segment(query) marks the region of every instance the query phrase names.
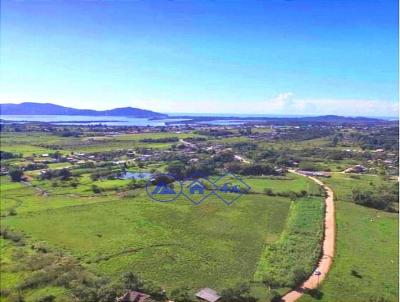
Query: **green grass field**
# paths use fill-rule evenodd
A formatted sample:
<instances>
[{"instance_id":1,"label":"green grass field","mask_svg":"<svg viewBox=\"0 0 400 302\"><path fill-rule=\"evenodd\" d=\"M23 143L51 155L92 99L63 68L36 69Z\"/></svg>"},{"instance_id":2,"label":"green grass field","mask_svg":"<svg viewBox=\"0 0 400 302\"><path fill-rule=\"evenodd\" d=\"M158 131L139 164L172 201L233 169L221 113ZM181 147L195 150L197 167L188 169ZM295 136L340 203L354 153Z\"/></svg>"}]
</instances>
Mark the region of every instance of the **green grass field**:
<instances>
[{"instance_id":1,"label":"green grass field","mask_svg":"<svg viewBox=\"0 0 400 302\"><path fill-rule=\"evenodd\" d=\"M321 295L320 299L312 298L307 294L299 301L353 301L357 302L374 301L398 301L398 259L398 215L363 207L344 201L337 201L336 205L337 229L337 242L336 253L333 264L327 278L320 287ZM387 300L377 299L382 298Z\"/></svg>"},{"instance_id":2,"label":"green grass field","mask_svg":"<svg viewBox=\"0 0 400 302\"><path fill-rule=\"evenodd\" d=\"M288 198L261 194L252 194L244 195L229 207L216 197L211 197L199 206L195 206L183 197L172 203L158 203L153 201L145 194L143 189L136 190L135 197L122 197L115 191L111 190L99 195L93 195L90 190L90 179L86 176L81 177L79 186L75 188L61 186L53 187L49 182L33 181L31 187L11 182L3 175L2 180L2 214L7 215L11 208L15 209L16 215L7 216L3 221L2 226L17 231L22 231L28 242L45 244L53 249L72 256L83 264L85 268L101 276L107 276L117 279L126 271L133 270L146 280L150 280L169 290L183 286L188 286L193 290L206 286L220 290L240 283L252 281L261 257L265 250L280 238L282 232L287 226L287 220L292 202ZM287 179L245 179L257 188L262 188L263 181L276 192L289 189L299 191L310 186L305 178L292 175ZM21 274L5 272L2 283L9 289L18 284ZM96 184L106 189L127 184L126 180L96 181ZM265 300L268 294L267 289L258 289L260 298ZM47 191L45 197L37 188Z\"/></svg>"},{"instance_id":3,"label":"green grass field","mask_svg":"<svg viewBox=\"0 0 400 302\"><path fill-rule=\"evenodd\" d=\"M299 193L303 190L305 190L311 194L319 194L319 187L313 182L304 177L290 173L286 176L281 178L277 177L269 177L271 178L263 177L244 177L243 179L251 188L251 192L264 193L264 189L271 189L274 193L292 191Z\"/></svg>"},{"instance_id":4,"label":"green grass field","mask_svg":"<svg viewBox=\"0 0 400 302\"><path fill-rule=\"evenodd\" d=\"M2 209L7 212L7 207L15 207L18 215L3 219L3 226L22 231L30 242L42 242L77 258L89 269L103 275L118 277L125 271L134 270L146 279L154 281L169 289L185 285L195 288L205 286L220 288L251 280L261 253L265 245L274 242L279 236L284 227L290 204L289 199L278 197L269 197L262 195L252 195L244 196L230 207L215 198L197 207L183 199L173 203L166 204L153 202L143 192L134 198L120 198L116 195L94 196L87 198L72 194L56 195L54 191L45 197L38 194L33 187L25 187L19 184L11 183L3 179ZM197 267L196 273L192 270L193 266ZM17 207L14 199L20 202Z\"/></svg>"},{"instance_id":5,"label":"green grass field","mask_svg":"<svg viewBox=\"0 0 400 302\"><path fill-rule=\"evenodd\" d=\"M181 139L192 137L201 136L193 133L151 133L125 134L110 136L99 136L63 137L53 134L37 132L33 132L28 134L24 133L1 133L1 140L2 144L1 149L8 152L21 153L25 156L30 156L33 154L40 154L53 152L58 149L60 153L81 152L96 152L135 148L136 147L159 148L164 149L169 147L174 143L144 143L139 141L143 139L153 139L171 137L177 137Z\"/></svg>"},{"instance_id":6,"label":"green grass field","mask_svg":"<svg viewBox=\"0 0 400 302\"><path fill-rule=\"evenodd\" d=\"M323 203L318 186L307 178L289 173L283 177L242 177L252 190L229 206L214 196L197 206L182 197L171 203L152 202L143 189L127 189L130 180L112 179L90 180L91 169L72 169L77 188L71 181L51 180L40 180L36 177L40 171L30 171L25 174L33 177L28 184L10 182L9 176L1 176L0 202L1 226L17 233L22 232L26 246L19 245L1 238L1 289L12 293L7 297L0 297L0 301L9 302L16 301L17 287L34 273L25 267L26 259L38 253L31 247L39 244L49 248L50 256L71 257L81 264L85 272L118 280L124 272L133 271L146 280L161 286L169 292L175 288L188 287L192 293L203 286L220 290L250 281L252 293L261 302L270 301L270 284L281 293L289 290L298 275L306 275L312 271L319 253L322 229ZM303 296L302 301L375 301L380 298L396 302L398 295L397 283L398 273L398 215L375 210L350 203L353 187L372 191L383 184L388 184L388 180L376 175L352 176L334 172L332 178L322 178L335 192L337 211L337 251L331 271L320 289L320 297ZM169 148L173 143L144 143L139 141L144 138L187 137L198 136L193 133L148 133L105 136L100 134L89 133L77 138L67 138L52 134L31 132L33 133L2 133L2 150L28 155L54 152L58 147L63 153L76 152L99 152L139 147L156 148ZM59 301L72 301L71 292L65 288L44 283L37 287L23 290L25 301L37 302L38 298L52 293ZM258 146L272 147L278 150L318 147L328 148L329 138L295 142L260 142ZM354 163L349 160L327 161L318 163L337 172ZM245 136L208 140L219 144L252 141ZM153 168L164 172L168 162L158 162L142 168L147 171ZM298 194L306 191L305 197L291 200L290 191ZM24 164L24 158L6 160L19 165ZM53 169L65 167L63 162L48 165ZM93 183L102 190L100 194L93 194ZM270 189L273 194L265 195L266 189Z\"/></svg>"},{"instance_id":7,"label":"green grass field","mask_svg":"<svg viewBox=\"0 0 400 302\"><path fill-rule=\"evenodd\" d=\"M322 180L330 186L333 190L335 194L335 198L339 200L352 201L352 190L358 188L365 190L374 191L374 189L385 184L391 183L389 181L384 179L382 176L376 175L367 174L363 175L356 175L341 173L333 173L331 178L326 178ZM394 181L391 182L394 183Z\"/></svg>"}]
</instances>

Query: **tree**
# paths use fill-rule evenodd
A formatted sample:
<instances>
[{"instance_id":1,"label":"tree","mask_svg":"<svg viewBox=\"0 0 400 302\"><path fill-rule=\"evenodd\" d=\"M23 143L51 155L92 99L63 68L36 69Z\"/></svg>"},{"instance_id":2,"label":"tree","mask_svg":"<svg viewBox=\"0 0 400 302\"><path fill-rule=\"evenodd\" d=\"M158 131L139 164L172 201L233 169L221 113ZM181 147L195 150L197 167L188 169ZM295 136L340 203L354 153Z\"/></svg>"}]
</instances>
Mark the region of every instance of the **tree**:
<instances>
[{"instance_id":1,"label":"tree","mask_svg":"<svg viewBox=\"0 0 400 302\"><path fill-rule=\"evenodd\" d=\"M61 178L61 180L68 180L70 178L71 174L71 173L68 169L64 168L60 170L58 174Z\"/></svg>"},{"instance_id":2,"label":"tree","mask_svg":"<svg viewBox=\"0 0 400 302\"><path fill-rule=\"evenodd\" d=\"M311 171L317 171L318 169L318 168L314 163L305 161L302 161L299 165L300 170Z\"/></svg>"},{"instance_id":3,"label":"tree","mask_svg":"<svg viewBox=\"0 0 400 302\"><path fill-rule=\"evenodd\" d=\"M91 187L91 188L93 192L93 193L98 194L102 193L101 192L101 188L100 188L96 185L93 184Z\"/></svg>"},{"instance_id":4,"label":"tree","mask_svg":"<svg viewBox=\"0 0 400 302\"><path fill-rule=\"evenodd\" d=\"M22 170L18 168L14 168L9 171L9 175L12 181L15 182L20 182L22 178L23 174L23 172Z\"/></svg>"},{"instance_id":5,"label":"tree","mask_svg":"<svg viewBox=\"0 0 400 302\"><path fill-rule=\"evenodd\" d=\"M226 289L221 292L221 301L224 302L255 302L256 300L257 299L250 295L250 286L247 284L240 284L235 287Z\"/></svg>"},{"instance_id":6,"label":"tree","mask_svg":"<svg viewBox=\"0 0 400 302\"><path fill-rule=\"evenodd\" d=\"M307 278L307 273L302 269L295 269L293 272L293 278L294 286L298 285L302 282Z\"/></svg>"},{"instance_id":7,"label":"tree","mask_svg":"<svg viewBox=\"0 0 400 302\"><path fill-rule=\"evenodd\" d=\"M153 300L160 301L165 301L166 299L166 295L165 290L161 288L162 287L156 285L152 282L146 282L145 286L144 287L144 291L151 296Z\"/></svg>"},{"instance_id":8,"label":"tree","mask_svg":"<svg viewBox=\"0 0 400 302\"><path fill-rule=\"evenodd\" d=\"M270 294L271 298L270 299L271 302L280 302L282 301L281 296L279 292L275 290L272 290Z\"/></svg>"},{"instance_id":9,"label":"tree","mask_svg":"<svg viewBox=\"0 0 400 302\"><path fill-rule=\"evenodd\" d=\"M170 163L167 168L167 171L177 179L183 179L185 175L185 166L182 162L178 161L173 161L175 162Z\"/></svg>"},{"instance_id":10,"label":"tree","mask_svg":"<svg viewBox=\"0 0 400 302\"><path fill-rule=\"evenodd\" d=\"M273 196L275 195L272 189L270 188L264 188L264 192L266 195Z\"/></svg>"},{"instance_id":11,"label":"tree","mask_svg":"<svg viewBox=\"0 0 400 302\"><path fill-rule=\"evenodd\" d=\"M193 300L193 299L189 293L189 289L185 287L181 287L183 288L174 289L171 293L170 296L171 300L172 300L176 302L192 302Z\"/></svg>"},{"instance_id":12,"label":"tree","mask_svg":"<svg viewBox=\"0 0 400 302\"><path fill-rule=\"evenodd\" d=\"M105 285L100 285L97 291L98 302L114 302L119 295L122 294L123 290L118 285L114 284L103 284Z\"/></svg>"},{"instance_id":13,"label":"tree","mask_svg":"<svg viewBox=\"0 0 400 302\"><path fill-rule=\"evenodd\" d=\"M127 272L123 274L123 278L122 279L124 287L127 290L136 290L140 291L143 290L144 284L142 280L133 272Z\"/></svg>"},{"instance_id":14,"label":"tree","mask_svg":"<svg viewBox=\"0 0 400 302\"><path fill-rule=\"evenodd\" d=\"M44 296L40 298L37 299L37 302L51 302L55 301L55 298L57 298L53 295L48 295Z\"/></svg>"}]
</instances>

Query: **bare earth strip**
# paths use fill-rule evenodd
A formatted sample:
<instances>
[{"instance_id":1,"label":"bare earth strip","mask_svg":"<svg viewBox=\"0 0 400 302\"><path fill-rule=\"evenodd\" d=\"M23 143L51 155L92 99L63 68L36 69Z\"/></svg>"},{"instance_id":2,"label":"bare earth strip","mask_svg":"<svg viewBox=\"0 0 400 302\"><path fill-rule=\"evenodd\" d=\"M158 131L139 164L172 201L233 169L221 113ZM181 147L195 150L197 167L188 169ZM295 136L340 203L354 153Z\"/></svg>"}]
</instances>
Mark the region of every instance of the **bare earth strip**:
<instances>
[{"instance_id":1,"label":"bare earth strip","mask_svg":"<svg viewBox=\"0 0 400 302\"><path fill-rule=\"evenodd\" d=\"M333 191L321 181L318 179L310 176L306 176L318 184L323 187L327 194L327 196L325 199L326 208L325 217L325 225L322 257L321 257L316 271L321 273L318 275L314 273L298 288L288 293L282 297L282 301L289 302L293 302L300 298L303 294L309 290L317 288L320 282L324 280L328 272L333 260L335 244L335 213L333 197ZM303 175L294 171L289 171L299 175Z\"/></svg>"}]
</instances>

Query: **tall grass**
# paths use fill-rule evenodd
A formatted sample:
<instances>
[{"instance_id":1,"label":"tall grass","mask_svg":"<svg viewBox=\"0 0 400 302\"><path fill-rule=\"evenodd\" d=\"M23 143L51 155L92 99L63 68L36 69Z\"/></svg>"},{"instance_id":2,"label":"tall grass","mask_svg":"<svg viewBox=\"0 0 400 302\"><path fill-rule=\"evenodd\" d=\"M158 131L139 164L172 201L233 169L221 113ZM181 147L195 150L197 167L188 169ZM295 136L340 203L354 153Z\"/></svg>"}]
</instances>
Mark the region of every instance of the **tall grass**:
<instances>
[{"instance_id":1,"label":"tall grass","mask_svg":"<svg viewBox=\"0 0 400 302\"><path fill-rule=\"evenodd\" d=\"M267 246L258 264L257 269L254 275L254 280L258 282L262 282L271 287L294 287L306 278L313 270L316 265L321 252L321 246L323 235L323 218L325 206L321 198L302 198L292 203L285 230L281 235L280 239L273 244Z\"/></svg>"}]
</instances>

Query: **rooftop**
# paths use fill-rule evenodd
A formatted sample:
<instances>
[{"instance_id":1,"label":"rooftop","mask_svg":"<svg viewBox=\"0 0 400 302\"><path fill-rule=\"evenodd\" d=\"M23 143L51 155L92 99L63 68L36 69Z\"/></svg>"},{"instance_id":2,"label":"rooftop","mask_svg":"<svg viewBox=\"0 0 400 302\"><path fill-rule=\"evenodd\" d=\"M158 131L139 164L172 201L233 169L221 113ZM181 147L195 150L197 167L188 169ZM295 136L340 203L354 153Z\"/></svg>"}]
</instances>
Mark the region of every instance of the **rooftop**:
<instances>
[{"instance_id":1,"label":"rooftop","mask_svg":"<svg viewBox=\"0 0 400 302\"><path fill-rule=\"evenodd\" d=\"M205 300L209 302L214 302L220 299L221 298L217 293L215 290L208 288L203 288L198 292L196 293L196 297Z\"/></svg>"}]
</instances>

